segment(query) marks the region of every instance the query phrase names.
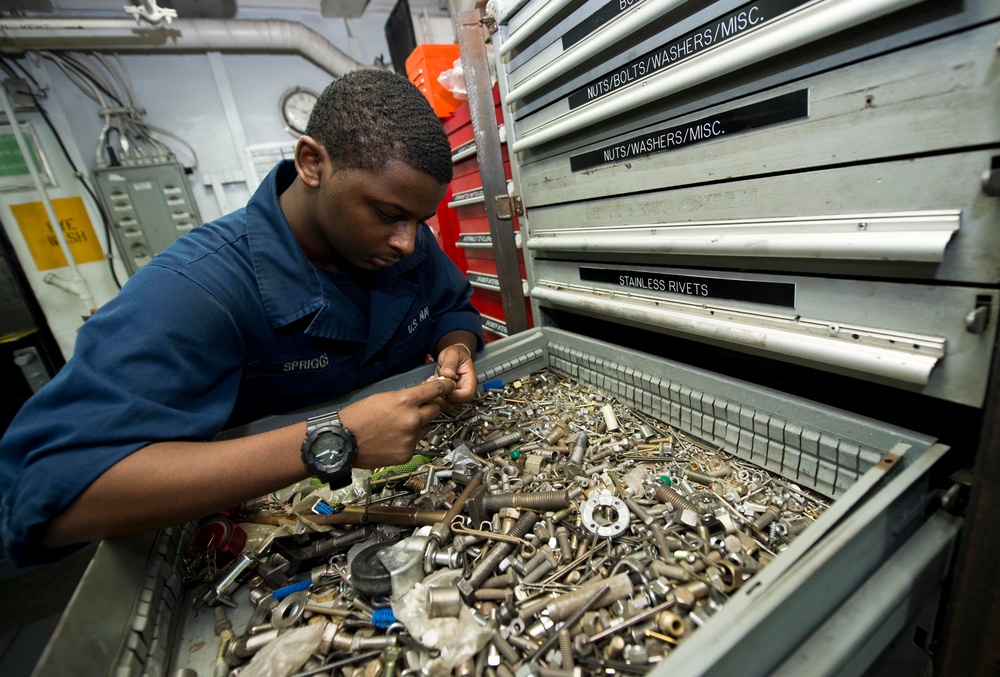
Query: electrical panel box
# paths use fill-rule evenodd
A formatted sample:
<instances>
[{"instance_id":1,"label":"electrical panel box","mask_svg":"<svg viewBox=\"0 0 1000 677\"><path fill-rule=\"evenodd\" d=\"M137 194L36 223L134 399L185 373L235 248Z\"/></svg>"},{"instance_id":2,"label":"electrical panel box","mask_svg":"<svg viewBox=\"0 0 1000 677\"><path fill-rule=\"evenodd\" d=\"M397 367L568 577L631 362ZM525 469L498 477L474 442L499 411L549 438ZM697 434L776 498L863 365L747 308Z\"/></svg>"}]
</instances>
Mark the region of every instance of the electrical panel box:
<instances>
[{"instance_id":1,"label":"electrical panel box","mask_svg":"<svg viewBox=\"0 0 1000 677\"><path fill-rule=\"evenodd\" d=\"M134 274L137 270L179 237L200 224L201 220L183 169L177 162L159 164L99 169L95 173L98 194L110 221L112 232L129 274Z\"/></svg>"}]
</instances>

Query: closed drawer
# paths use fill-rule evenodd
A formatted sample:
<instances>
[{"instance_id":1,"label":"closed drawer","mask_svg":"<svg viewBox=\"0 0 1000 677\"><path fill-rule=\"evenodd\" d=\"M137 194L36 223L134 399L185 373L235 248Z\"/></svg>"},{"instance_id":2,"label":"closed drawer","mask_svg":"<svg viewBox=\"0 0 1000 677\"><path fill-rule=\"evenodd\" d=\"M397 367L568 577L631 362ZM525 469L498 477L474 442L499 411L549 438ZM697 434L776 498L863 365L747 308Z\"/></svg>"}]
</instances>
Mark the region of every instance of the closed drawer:
<instances>
[{"instance_id":1,"label":"closed drawer","mask_svg":"<svg viewBox=\"0 0 1000 677\"><path fill-rule=\"evenodd\" d=\"M996 156L996 151L978 151L821 169L770 177L758 177L530 208L531 235L526 246L534 256L788 271L894 279L917 279L988 284L1000 283L1000 200L983 193L980 177ZM618 180L628 184L633 176L630 169L616 164Z\"/></svg>"},{"instance_id":2,"label":"closed drawer","mask_svg":"<svg viewBox=\"0 0 1000 677\"><path fill-rule=\"evenodd\" d=\"M617 263L586 263L534 259L531 298L540 305L604 319L857 378L971 406L982 407L989 373L982 365L989 363L994 341L998 296L997 289L892 283L861 280L654 267ZM982 326L976 327L970 320L979 314Z\"/></svg>"}]
</instances>

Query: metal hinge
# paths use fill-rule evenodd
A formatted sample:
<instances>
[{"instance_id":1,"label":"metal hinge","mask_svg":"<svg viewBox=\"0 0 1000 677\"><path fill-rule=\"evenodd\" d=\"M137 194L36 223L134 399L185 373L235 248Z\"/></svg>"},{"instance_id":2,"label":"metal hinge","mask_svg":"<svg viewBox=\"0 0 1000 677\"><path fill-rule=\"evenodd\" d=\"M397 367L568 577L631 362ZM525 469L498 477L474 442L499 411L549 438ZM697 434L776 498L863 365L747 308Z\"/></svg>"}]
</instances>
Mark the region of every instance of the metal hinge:
<instances>
[{"instance_id":1,"label":"metal hinge","mask_svg":"<svg viewBox=\"0 0 1000 677\"><path fill-rule=\"evenodd\" d=\"M510 220L514 214L520 216L524 214L522 200L520 196L516 195L512 197L506 196L496 196L494 199L497 217L504 220Z\"/></svg>"}]
</instances>

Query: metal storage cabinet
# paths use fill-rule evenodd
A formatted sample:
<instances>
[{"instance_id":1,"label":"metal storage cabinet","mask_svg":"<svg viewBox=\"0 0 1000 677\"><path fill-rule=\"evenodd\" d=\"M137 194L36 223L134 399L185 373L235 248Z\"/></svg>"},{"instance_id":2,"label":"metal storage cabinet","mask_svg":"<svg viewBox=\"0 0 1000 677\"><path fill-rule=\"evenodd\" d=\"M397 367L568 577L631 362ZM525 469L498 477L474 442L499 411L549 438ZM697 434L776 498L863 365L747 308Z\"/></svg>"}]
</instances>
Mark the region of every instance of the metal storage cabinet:
<instances>
[{"instance_id":1,"label":"metal storage cabinet","mask_svg":"<svg viewBox=\"0 0 1000 677\"><path fill-rule=\"evenodd\" d=\"M993 361L1000 290L997 189L1000 100L996 79L1000 7L986 0L771 0L703 2L676 0L499 0L493 38L514 190L524 207L519 219L535 328L492 343L477 361L480 378L509 380L548 366L610 393L622 402L835 500L831 508L650 674L861 674L940 587L965 520L938 508L958 455L966 462L971 451L938 439L915 414L906 427L886 423L878 411L850 412L820 403L825 376L862 391L873 381L894 399L967 411L988 423L997 400ZM95 674L159 674L188 665L207 675L214 657L210 614L192 615L176 579L182 528L102 547L39 668L39 674L78 673L82 655ZM762 358L765 364L807 365L816 382L815 397L794 396L734 376L723 361L714 369L698 368L686 353L666 355L627 347L633 327ZM376 384L330 406L418 382L430 372L426 367ZM612 327L620 341L603 341L557 328L590 320ZM261 421L234 434L257 432L305 418L311 412ZM459 16L459 32L482 31L477 13ZM114 576L127 578L118 596L100 596ZM996 463L980 452L978 466L990 470ZM467 63L467 77L486 68ZM985 491L972 498L980 511Z\"/></svg>"},{"instance_id":2,"label":"metal storage cabinet","mask_svg":"<svg viewBox=\"0 0 1000 677\"><path fill-rule=\"evenodd\" d=\"M812 368L817 399L828 371L832 383L862 390L866 381L888 386L884 392L969 406L987 423L996 403L989 393L998 309L1000 94L996 78L1000 7L990 2L806 0L744 2L497 0L493 38L516 194L524 207L520 222L536 324L587 327L581 317L599 321L625 341L631 326L681 339L672 349L703 344ZM908 604L906 585L927 580L897 561L934 541L932 521L862 588L780 664L761 657L794 626L782 614L791 597L773 605L747 596L718 614L734 625L725 631L696 633L655 674L743 673L816 674L863 671L892 637L884 620ZM790 575L780 583L812 595L818 582ZM978 442L996 452L988 430ZM878 589L893 590L893 599L872 594ZM980 451L979 467L995 467ZM865 606L886 616L859 614ZM931 424L911 417L917 430ZM753 632L736 627L746 618Z\"/></svg>"}]
</instances>

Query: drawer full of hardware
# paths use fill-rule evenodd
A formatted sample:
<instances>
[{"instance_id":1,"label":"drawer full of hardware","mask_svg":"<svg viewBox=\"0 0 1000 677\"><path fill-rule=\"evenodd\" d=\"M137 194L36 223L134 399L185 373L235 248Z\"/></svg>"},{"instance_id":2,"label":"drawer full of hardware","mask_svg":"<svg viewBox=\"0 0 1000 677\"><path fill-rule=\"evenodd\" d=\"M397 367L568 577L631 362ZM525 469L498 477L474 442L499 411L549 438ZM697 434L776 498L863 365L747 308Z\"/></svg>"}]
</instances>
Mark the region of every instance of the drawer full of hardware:
<instances>
[{"instance_id":1,"label":"drawer full of hardware","mask_svg":"<svg viewBox=\"0 0 1000 677\"><path fill-rule=\"evenodd\" d=\"M110 572L136 589L120 584L112 601L127 612L112 664L114 674L161 674L186 668L202 675L221 673L280 674L360 675L379 669L412 675L474 674L477 668L531 674L693 674L740 665L747 674L768 674L922 526L913 516L947 447L926 436L656 357L546 327L492 343L476 361L483 390L474 403L437 419L408 466L356 474L354 485L338 492L309 481L199 524L165 531L143 545L102 544L88 577L96 584ZM71 644L74 625L105 633L113 619L93 620L94 608L72 607L49 650L49 669L80 654ZM376 392L415 384L430 375L427 367L380 382L333 407ZM297 420L295 416L266 419L230 435L257 432Z\"/></svg>"}]
</instances>

